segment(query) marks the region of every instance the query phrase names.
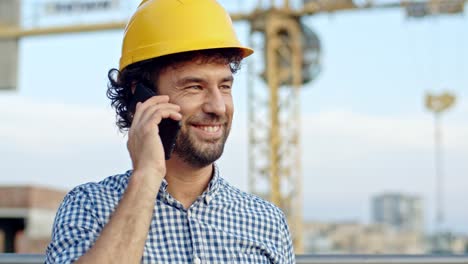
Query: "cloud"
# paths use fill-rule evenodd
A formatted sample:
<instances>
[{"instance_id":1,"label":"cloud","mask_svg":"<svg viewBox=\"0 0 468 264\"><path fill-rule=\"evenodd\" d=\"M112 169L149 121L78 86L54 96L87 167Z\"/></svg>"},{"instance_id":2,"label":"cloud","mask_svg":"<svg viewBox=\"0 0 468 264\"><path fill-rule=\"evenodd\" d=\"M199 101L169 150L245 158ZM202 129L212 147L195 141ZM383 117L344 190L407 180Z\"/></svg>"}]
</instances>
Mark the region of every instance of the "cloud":
<instances>
[{"instance_id":1,"label":"cloud","mask_svg":"<svg viewBox=\"0 0 468 264\"><path fill-rule=\"evenodd\" d=\"M378 116L356 113L343 109L302 115L302 157L305 216L310 219L350 219L365 220L369 218L370 196L385 191L399 191L424 197L428 216L432 215L435 186L433 164L433 122L430 115L409 114L405 116ZM57 102L45 102L18 96L1 96L0 109L4 114L1 121L0 138L0 158L2 162L2 173L0 184L37 184L66 189L88 181L98 181L109 175L122 172L131 167L125 144L127 139L116 129L113 109L102 107L64 104ZM468 111L460 110L446 118L443 128L444 134L446 180L445 184L448 222L454 225L468 221L468 213L459 213L458 201L468 199L464 186L468 186L466 159L468 155L468 122L462 122ZM245 113L238 112L223 156L219 162L222 174L227 180L244 190L248 189L247 121Z\"/></svg>"},{"instance_id":2,"label":"cloud","mask_svg":"<svg viewBox=\"0 0 468 264\"><path fill-rule=\"evenodd\" d=\"M386 191L395 191L422 196L425 201L425 207L429 220L434 208L435 189L433 122L431 115L409 114L405 116L375 116L342 110L334 110L303 116L302 144L303 183L307 218L324 219L336 218L335 212L340 212L341 217L355 219L360 216L362 220L370 218L370 199L373 195ZM447 115L443 128L445 176L444 188L448 219L462 228L461 223L468 220L468 213L460 214L454 207L461 199L468 200L468 195L464 186L468 186L468 180L465 176L468 169L466 162L468 155L468 142L464 139L468 138L468 123L464 118L468 111L460 111L454 116ZM324 212L326 207L332 212Z\"/></svg>"},{"instance_id":3,"label":"cloud","mask_svg":"<svg viewBox=\"0 0 468 264\"><path fill-rule=\"evenodd\" d=\"M90 106L70 105L58 103L43 103L28 98L16 97L6 97L0 98L0 111L8 114L2 121L3 128L0 132L0 137L7 138L6 143L14 143L16 147L26 151L30 151L34 149L40 149L44 152L44 145L51 149L62 149L67 147L67 143L71 142L76 145L91 144L96 144L103 141L109 141L116 142L120 139L115 136L117 131L113 125L114 119L112 110L107 108L102 108Z\"/></svg>"},{"instance_id":4,"label":"cloud","mask_svg":"<svg viewBox=\"0 0 468 264\"><path fill-rule=\"evenodd\" d=\"M435 192L433 120L429 113L409 113L404 116L379 116L353 112L343 108L315 113L304 113L302 117L301 141L302 145L302 164L304 203L304 216L308 219L327 220L356 220L366 222L370 221L370 200L372 196L387 191L396 191L411 195L417 195L423 197L427 227L431 228L434 211ZM464 224L468 219L468 214L460 211L457 205L462 200L468 200L468 195L465 190L468 185L468 180L465 176L468 169L466 162L468 155L468 145L464 139L468 137L468 123L465 119L468 109L460 108L445 116L443 121L445 164L445 197L447 226L453 229L468 232ZM224 176L245 190L248 186L247 171L247 149L246 116L238 113L233 130L221 162Z\"/></svg>"},{"instance_id":5,"label":"cloud","mask_svg":"<svg viewBox=\"0 0 468 264\"><path fill-rule=\"evenodd\" d=\"M0 156L3 163L2 169L4 177L0 178L0 183L7 184L35 184L48 185L60 188L69 188L86 181L95 181L129 165L126 160L125 139L117 130L114 124L114 115L111 108L73 105L51 102L41 102L28 98L16 96L1 96L0 101L0 111L7 114L2 117L2 128L0 132Z\"/></svg>"},{"instance_id":6,"label":"cloud","mask_svg":"<svg viewBox=\"0 0 468 264\"><path fill-rule=\"evenodd\" d=\"M311 114L303 117L303 124L310 124L304 128L304 136L312 133L322 137L333 137L338 136L345 139L352 138L359 142L364 141L368 143L368 146L383 146L389 148L397 147L398 148L422 148L431 147L433 143L434 131L434 127L432 115L386 116L374 116L367 114L360 114L342 110L334 110L336 111L321 112L315 115ZM468 147L468 141L460 141L460 137L468 135L468 121L463 123L447 122L443 123L444 141L447 147ZM468 111L463 114L458 115L466 115Z\"/></svg>"}]
</instances>

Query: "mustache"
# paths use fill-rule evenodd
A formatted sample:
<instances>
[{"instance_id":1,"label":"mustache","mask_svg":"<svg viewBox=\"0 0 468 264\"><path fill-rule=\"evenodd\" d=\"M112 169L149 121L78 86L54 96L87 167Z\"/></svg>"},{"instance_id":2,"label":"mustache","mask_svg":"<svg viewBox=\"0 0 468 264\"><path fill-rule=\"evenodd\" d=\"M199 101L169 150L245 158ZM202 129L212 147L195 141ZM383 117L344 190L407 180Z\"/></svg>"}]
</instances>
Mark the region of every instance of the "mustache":
<instances>
[{"instance_id":1,"label":"mustache","mask_svg":"<svg viewBox=\"0 0 468 264\"><path fill-rule=\"evenodd\" d=\"M186 122L190 123L194 123L213 124L224 124L228 122L228 119L226 115L220 116L215 114L209 113L202 113L195 116L192 116L187 119Z\"/></svg>"}]
</instances>

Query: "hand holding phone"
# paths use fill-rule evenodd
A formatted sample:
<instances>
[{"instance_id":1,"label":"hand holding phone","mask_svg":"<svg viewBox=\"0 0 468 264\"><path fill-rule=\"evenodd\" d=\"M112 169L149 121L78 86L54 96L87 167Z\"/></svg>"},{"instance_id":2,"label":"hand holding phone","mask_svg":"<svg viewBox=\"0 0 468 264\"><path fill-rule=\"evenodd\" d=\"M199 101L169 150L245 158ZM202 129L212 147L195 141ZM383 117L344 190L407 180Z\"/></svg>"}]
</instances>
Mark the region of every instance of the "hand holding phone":
<instances>
[{"instance_id":1,"label":"hand holding phone","mask_svg":"<svg viewBox=\"0 0 468 264\"><path fill-rule=\"evenodd\" d=\"M170 118L162 119L158 126L159 128L159 133L164 150L165 158L166 160L170 159L172 153L174 149L177 136L181 126L179 121L174 120ZM144 102L153 96L158 95L152 90L140 83L136 85L135 91L129 105L129 110L134 114L136 109L136 104L139 102Z\"/></svg>"}]
</instances>

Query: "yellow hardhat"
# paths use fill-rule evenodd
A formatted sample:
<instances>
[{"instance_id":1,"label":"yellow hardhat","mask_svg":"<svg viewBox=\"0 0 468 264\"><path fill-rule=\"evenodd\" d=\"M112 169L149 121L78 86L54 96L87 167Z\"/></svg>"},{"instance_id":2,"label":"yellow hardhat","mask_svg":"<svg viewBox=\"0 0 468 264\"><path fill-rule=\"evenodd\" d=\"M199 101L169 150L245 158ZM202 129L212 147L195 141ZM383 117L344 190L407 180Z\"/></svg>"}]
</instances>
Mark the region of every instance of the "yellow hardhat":
<instances>
[{"instance_id":1,"label":"yellow hardhat","mask_svg":"<svg viewBox=\"0 0 468 264\"><path fill-rule=\"evenodd\" d=\"M136 62L165 55L189 51L219 48L240 48L243 52L243 57L247 57L253 53L252 49L242 46L236 36L229 14L214 0L143 0L135 13L127 25L125 30L119 70L123 70L127 66Z\"/></svg>"}]
</instances>

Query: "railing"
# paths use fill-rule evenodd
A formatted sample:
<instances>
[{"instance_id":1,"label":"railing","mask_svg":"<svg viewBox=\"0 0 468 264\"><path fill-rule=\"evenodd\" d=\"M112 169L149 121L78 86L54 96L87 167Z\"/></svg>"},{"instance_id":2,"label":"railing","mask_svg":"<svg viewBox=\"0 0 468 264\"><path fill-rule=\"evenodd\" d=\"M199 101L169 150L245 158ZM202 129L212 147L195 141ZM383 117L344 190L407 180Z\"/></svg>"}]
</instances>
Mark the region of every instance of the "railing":
<instances>
[{"instance_id":1,"label":"railing","mask_svg":"<svg viewBox=\"0 0 468 264\"><path fill-rule=\"evenodd\" d=\"M4 254L0 254L0 263L3 264L35 264L44 263L45 258L44 255L38 254L22 254L2 253Z\"/></svg>"},{"instance_id":2,"label":"railing","mask_svg":"<svg viewBox=\"0 0 468 264\"><path fill-rule=\"evenodd\" d=\"M296 258L298 264L355 264L359 263L376 264L448 264L459 263L468 264L468 255L298 255Z\"/></svg>"},{"instance_id":3,"label":"railing","mask_svg":"<svg viewBox=\"0 0 468 264\"><path fill-rule=\"evenodd\" d=\"M355 264L359 263L374 264L456 264L468 264L468 255L297 255L296 258L297 264ZM0 254L0 264L40 264L44 263L44 255L38 254Z\"/></svg>"}]
</instances>

